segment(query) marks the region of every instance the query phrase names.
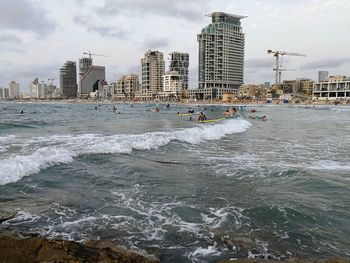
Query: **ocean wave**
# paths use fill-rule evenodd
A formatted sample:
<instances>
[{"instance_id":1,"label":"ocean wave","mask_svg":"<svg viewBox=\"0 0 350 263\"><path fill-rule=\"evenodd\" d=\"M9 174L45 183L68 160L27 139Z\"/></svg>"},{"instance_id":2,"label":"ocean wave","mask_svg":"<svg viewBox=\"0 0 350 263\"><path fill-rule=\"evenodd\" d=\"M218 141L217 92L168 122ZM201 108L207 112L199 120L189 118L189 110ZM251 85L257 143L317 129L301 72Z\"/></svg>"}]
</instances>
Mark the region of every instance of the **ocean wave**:
<instances>
[{"instance_id":1,"label":"ocean wave","mask_svg":"<svg viewBox=\"0 0 350 263\"><path fill-rule=\"evenodd\" d=\"M316 170L337 171L349 171L350 169L350 165L348 164L333 161L327 160L323 160L325 161L321 161L315 162L308 167L309 169Z\"/></svg>"},{"instance_id":2,"label":"ocean wave","mask_svg":"<svg viewBox=\"0 0 350 263\"><path fill-rule=\"evenodd\" d=\"M76 156L87 154L103 154L130 153L134 150L147 150L156 149L175 141L183 142L191 144L198 144L207 140L218 140L227 135L246 131L251 125L248 121L241 119L231 119L219 124L210 125L206 125L169 132L150 132L142 134L131 135L125 134L109 136L94 134L87 134L72 136L68 135L62 136L57 135L45 137L41 137L33 138L22 143L29 144L28 149L35 149L34 152L24 155L16 155L0 160L0 185L3 185L21 180L25 176L37 173L42 170L55 165L72 162Z\"/></svg>"}]
</instances>

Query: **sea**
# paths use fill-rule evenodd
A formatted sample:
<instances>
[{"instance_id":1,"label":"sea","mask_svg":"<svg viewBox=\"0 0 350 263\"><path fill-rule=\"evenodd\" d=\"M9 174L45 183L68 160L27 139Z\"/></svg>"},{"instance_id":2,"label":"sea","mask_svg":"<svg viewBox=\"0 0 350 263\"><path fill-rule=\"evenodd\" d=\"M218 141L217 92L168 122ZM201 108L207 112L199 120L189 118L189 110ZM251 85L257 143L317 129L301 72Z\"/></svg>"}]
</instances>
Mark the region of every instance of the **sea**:
<instances>
[{"instance_id":1,"label":"sea","mask_svg":"<svg viewBox=\"0 0 350 263\"><path fill-rule=\"evenodd\" d=\"M237 107L238 113L231 118L211 123L197 123L198 113L203 111L208 119L222 118L226 105L171 105L167 109L165 104L58 103L22 103L0 102L0 210L16 212L15 217L0 223L0 230L41 236L51 239L63 239L81 242L90 239L107 239L127 248L143 254L154 255L162 262L216 262L241 258L285 259L293 257L301 258L350 257L350 106L257 105ZM175 115L187 112L191 108L196 111L192 117ZM259 118L264 115L268 116L265 122ZM112 111L114 105L118 110Z\"/></svg>"}]
</instances>

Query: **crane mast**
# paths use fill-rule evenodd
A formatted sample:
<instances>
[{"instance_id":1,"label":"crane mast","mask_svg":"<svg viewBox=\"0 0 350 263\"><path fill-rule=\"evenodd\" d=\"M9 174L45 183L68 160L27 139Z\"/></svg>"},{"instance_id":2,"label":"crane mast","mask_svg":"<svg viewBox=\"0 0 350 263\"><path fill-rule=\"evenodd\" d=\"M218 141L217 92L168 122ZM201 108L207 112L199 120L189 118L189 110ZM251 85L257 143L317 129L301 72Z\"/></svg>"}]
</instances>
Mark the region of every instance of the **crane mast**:
<instances>
[{"instance_id":1,"label":"crane mast","mask_svg":"<svg viewBox=\"0 0 350 263\"><path fill-rule=\"evenodd\" d=\"M286 71L286 69L281 69L280 58L280 56L288 55L293 56L301 56L305 57L306 55L293 52L281 51L274 51L270 49L266 51L269 54L273 54L273 55L275 58L275 68L272 70L275 71L275 82L276 84L280 84L281 82L281 75L282 71Z\"/></svg>"}]
</instances>

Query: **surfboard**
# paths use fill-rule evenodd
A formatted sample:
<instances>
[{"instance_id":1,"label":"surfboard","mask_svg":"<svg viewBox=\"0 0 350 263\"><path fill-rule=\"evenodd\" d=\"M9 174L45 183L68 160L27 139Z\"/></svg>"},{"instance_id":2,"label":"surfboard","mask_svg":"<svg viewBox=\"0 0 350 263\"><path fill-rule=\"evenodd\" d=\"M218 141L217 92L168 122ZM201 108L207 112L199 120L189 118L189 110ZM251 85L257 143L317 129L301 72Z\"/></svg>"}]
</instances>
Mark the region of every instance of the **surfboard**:
<instances>
[{"instance_id":1,"label":"surfboard","mask_svg":"<svg viewBox=\"0 0 350 263\"><path fill-rule=\"evenodd\" d=\"M185 113L181 114L176 114L176 116L191 116L194 114L190 113Z\"/></svg>"},{"instance_id":2,"label":"surfboard","mask_svg":"<svg viewBox=\"0 0 350 263\"><path fill-rule=\"evenodd\" d=\"M201 123L209 123L221 121L226 119L224 118L218 118L216 119L212 119L200 121L197 122Z\"/></svg>"}]
</instances>

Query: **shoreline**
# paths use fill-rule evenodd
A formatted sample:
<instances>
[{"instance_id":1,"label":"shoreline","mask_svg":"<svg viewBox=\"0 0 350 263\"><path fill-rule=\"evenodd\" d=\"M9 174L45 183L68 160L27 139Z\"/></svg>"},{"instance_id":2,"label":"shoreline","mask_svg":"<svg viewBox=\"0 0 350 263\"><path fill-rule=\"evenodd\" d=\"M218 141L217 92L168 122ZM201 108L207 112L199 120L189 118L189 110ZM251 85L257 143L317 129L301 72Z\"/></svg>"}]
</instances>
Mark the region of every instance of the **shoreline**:
<instances>
[{"instance_id":1,"label":"shoreline","mask_svg":"<svg viewBox=\"0 0 350 263\"><path fill-rule=\"evenodd\" d=\"M319 106L350 106L350 101L342 101L337 105L332 101L324 101L322 100L303 102L290 101L289 103L284 103L283 100L278 100L280 99L273 100L269 103L266 103L268 99L254 100L239 100L231 102L217 101L152 101L114 101L92 100L70 99L64 100L57 99L53 100L0 100L0 103L19 104L30 104L34 103L51 104L89 104L93 105L100 104L117 105L124 104L128 105L129 104L144 105L151 104L160 105L164 104L177 105L191 105L222 106L260 106L264 105L287 106L306 106L310 107Z\"/></svg>"}]
</instances>

